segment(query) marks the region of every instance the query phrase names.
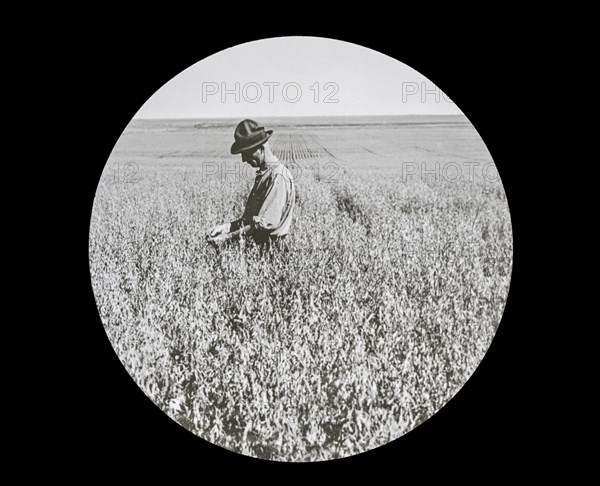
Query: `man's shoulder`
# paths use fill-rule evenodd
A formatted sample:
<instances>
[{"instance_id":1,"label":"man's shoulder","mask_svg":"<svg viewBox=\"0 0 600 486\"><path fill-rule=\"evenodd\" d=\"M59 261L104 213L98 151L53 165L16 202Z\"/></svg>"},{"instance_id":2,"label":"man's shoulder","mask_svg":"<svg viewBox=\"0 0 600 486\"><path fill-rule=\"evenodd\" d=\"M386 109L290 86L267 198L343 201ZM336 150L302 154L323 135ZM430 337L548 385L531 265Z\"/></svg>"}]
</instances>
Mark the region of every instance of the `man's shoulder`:
<instances>
[{"instance_id":1,"label":"man's shoulder","mask_svg":"<svg viewBox=\"0 0 600 486\"><path fill-rule=\"evenodd\" d=\"M286 166L280 162L270 165L265 175L267 175L273 179L277 176L282 176L289 180L293 180L292 174Z\"/></svg>"}]
</instances>

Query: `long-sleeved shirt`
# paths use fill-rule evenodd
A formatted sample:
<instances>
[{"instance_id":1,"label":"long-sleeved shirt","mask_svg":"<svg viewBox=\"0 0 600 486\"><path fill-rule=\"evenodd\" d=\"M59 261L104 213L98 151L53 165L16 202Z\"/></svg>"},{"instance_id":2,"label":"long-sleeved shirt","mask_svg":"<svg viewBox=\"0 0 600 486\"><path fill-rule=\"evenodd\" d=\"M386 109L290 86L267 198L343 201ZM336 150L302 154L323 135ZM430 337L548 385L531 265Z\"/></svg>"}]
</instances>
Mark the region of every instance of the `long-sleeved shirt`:
<instances>
[{"instance_id":1,"label":"long-sleeved shirt","mask_svg":"<svg viewBox=\"0 0 600 486\"><path fill-rule=\"evenodd\" d=\"M260 240L287 235L290 229L295 201L295 183L291 173L282 163L267 164L257 172L254 184L247 201L245 210L242 219L244 225L251 225L254 231L255 239Z\"/></svg>"}]
</instances>

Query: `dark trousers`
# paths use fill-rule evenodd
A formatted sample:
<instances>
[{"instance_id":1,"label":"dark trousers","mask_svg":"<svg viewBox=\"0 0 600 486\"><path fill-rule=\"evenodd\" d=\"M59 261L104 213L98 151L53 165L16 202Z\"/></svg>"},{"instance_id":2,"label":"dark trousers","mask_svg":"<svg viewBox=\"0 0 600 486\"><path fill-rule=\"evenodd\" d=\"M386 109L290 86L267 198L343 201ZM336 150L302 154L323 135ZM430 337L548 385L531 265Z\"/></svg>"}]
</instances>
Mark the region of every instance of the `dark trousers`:
<instances>
[{"instance_id":1,"label":"dark trousers","mask_svg":"<svg viewBox=\"0 0 600 486\"><path fill-rule=\"evenodd\" d=\"M261 256L266 253L271 254L275 253L284 252L288 250L288 245L286 239L287 234L279 237L254 237L253 240L254 242L260 249Z\"/></svg>"},{"instance_id":2,"label":"dark trousers","mask_svg":"<svg viewBox=\"0 0 600 486\"><path fill-rule=\"evenodd\" d=\"M286 235L279 237L274 237L258 235L254 235L245 239L244 249L252 251L254 249L258 249L260 256L279 254L288 250L288 243L286 240ZM217 251L239 246L239 240L230 240L232 239L226 241L221 247L217 248Z\"/></svg>"}]
</instances>

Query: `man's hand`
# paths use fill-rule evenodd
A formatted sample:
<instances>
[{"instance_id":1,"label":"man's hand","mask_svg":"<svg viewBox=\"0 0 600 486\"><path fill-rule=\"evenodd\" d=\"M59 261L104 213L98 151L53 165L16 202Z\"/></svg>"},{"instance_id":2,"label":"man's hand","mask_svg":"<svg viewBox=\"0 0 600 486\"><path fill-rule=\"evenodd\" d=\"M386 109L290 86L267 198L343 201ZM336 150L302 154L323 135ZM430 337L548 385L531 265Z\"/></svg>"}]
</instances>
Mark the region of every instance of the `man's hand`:
<instances>
[{"instance_id":1,"label":"man's hand","mask_svg":"<svg viewBox=\"0 0 600 486\"><path fill-rule=\"evenodd\" d=\"M220 235L229 233L231 224L227 222L219 225L215 227L210 231L209 236L209 237L214 238Z\"/></svg>"},{"instance_id":2,"label":"man's hand","mask_svg":"<svg viewBox=\"0 0 600 486\"><path fill-rule=\"evenodd\" d=\"M214 247L218 247L222 245L225 241L229 239L229 235L227 233L223 233L213 237L207 235L206 240L210 245Z\"/></svg>"}]
</instances>

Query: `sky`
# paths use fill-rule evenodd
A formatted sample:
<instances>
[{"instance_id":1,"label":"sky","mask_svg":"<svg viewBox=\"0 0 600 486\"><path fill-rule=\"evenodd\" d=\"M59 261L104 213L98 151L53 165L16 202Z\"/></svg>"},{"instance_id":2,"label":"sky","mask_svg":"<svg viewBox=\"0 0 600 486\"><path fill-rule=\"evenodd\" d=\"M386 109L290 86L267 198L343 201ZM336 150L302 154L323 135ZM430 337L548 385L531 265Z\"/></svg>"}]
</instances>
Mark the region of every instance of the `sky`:
<instances>
[{"instance_id":1,"label":"sky","mask_svg":"<svg viewBox=\"0 0 600 486\"><path fill-rule=\"evenodd\" d=\"M347 42L315 37L279 37L242 44L217 53L194 64L176 76L155 92L140 109L134 118L219 118L285 116L386 115L421 114L462 114L455 104L433 83L416 71L399 61L373 50Z\"/></svg>"}]
</instances>

